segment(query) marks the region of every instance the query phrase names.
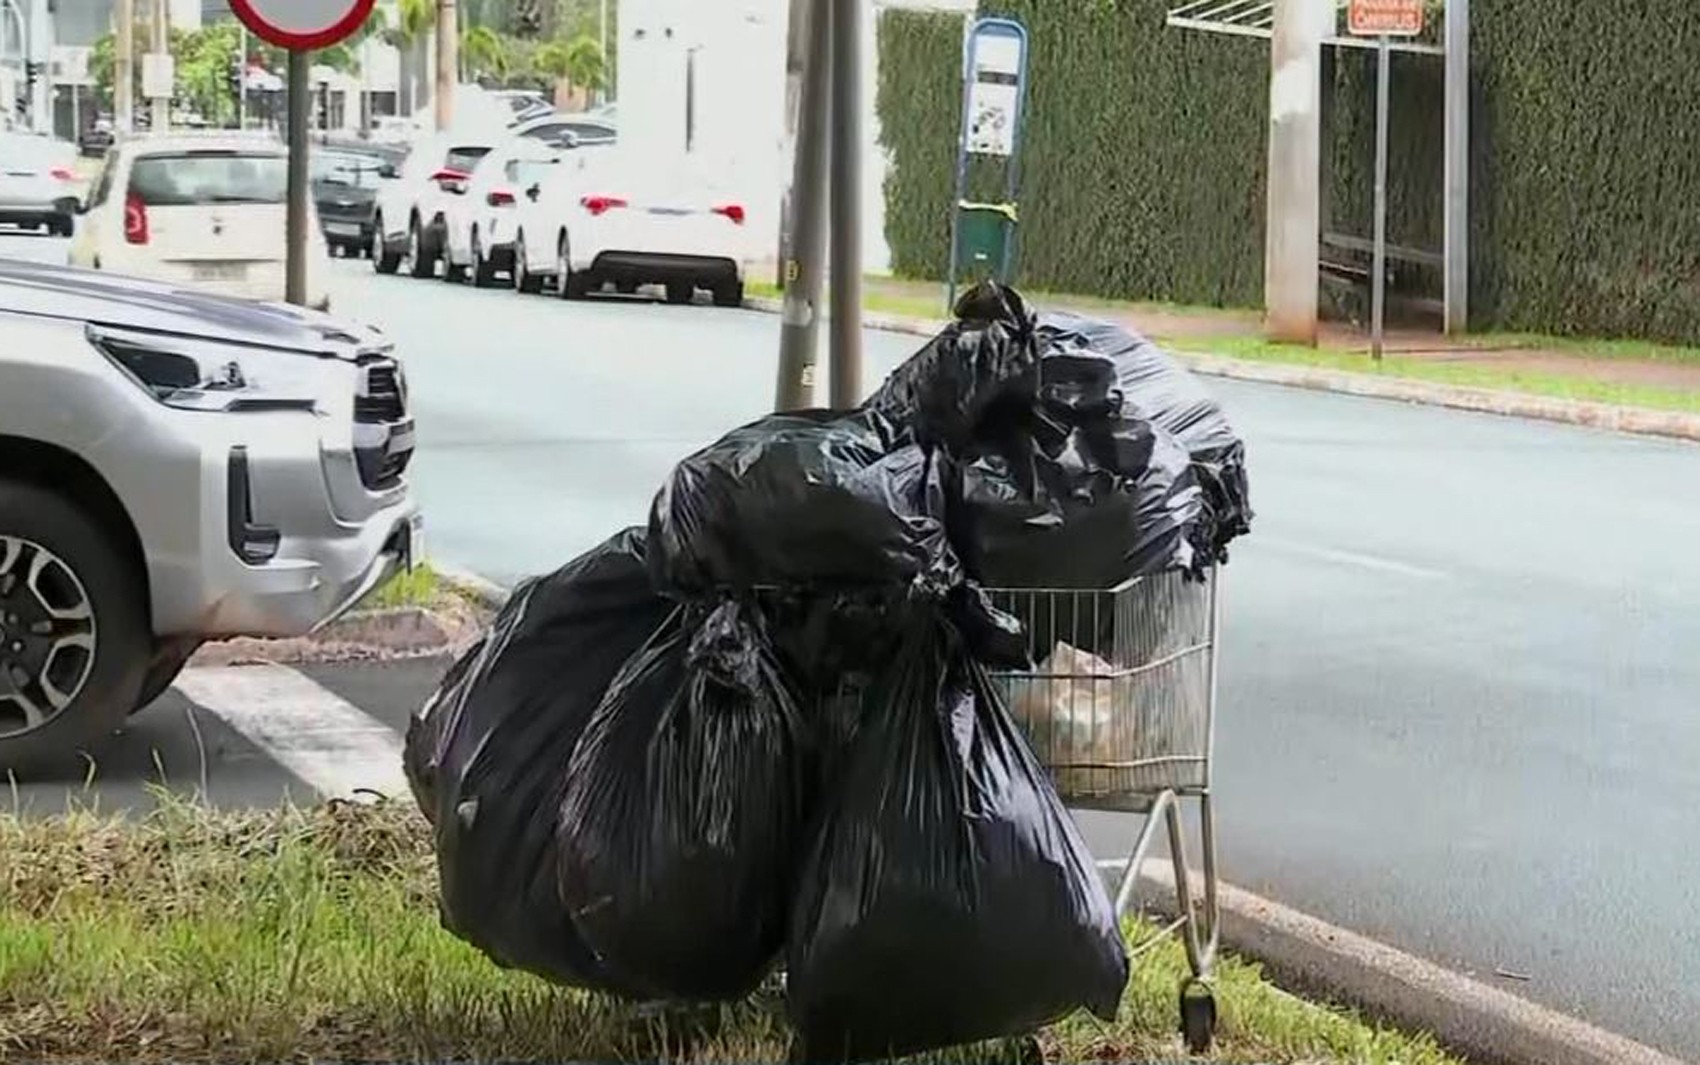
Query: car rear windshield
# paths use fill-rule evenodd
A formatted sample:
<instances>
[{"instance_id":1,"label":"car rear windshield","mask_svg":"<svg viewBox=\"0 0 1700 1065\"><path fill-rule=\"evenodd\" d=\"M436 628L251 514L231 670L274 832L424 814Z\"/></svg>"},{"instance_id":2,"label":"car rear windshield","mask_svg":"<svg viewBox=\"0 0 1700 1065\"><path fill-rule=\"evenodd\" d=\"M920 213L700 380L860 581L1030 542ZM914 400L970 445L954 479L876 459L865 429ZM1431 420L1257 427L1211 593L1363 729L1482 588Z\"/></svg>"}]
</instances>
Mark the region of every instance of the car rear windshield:
<instances>
[{"instance_id":1,"label":"car rear windshield","mask_svg":"<svg viewBox=\"0 0 1700 1065\"><path fill-rule=\"evenodd\" d=\"M463 173L472 173L476 169L478 162L491 152L489 147L456 147L448 150L445 161L445 168L459 171Z\"/></svg>"},{"instance_id":2,"label":"car rear windshield","mask_svg":"<svg viewBox=\"0 0 1700 1065\"><path fill-rule=\"evenodd\" d=\"M321 150L314 154L312 160L312 175L315 180L341 184L355 185L372 184L386 165L384 160L373 155L349 151Z\"/></svg>"},{"instance_id":3,"label":"car rear windshield","mask_svg":"<svg viewBox=\"0 0 1700 1065\"><path fill-rule=\"evenodd\" d=\"M287 187L287 160L282 155L229 151L194 151L175 154L146 155L136 159L130 176L129 194L148 206L178 206L249 203L280 204L285 202Z\"/></svg>"}]
</instances>

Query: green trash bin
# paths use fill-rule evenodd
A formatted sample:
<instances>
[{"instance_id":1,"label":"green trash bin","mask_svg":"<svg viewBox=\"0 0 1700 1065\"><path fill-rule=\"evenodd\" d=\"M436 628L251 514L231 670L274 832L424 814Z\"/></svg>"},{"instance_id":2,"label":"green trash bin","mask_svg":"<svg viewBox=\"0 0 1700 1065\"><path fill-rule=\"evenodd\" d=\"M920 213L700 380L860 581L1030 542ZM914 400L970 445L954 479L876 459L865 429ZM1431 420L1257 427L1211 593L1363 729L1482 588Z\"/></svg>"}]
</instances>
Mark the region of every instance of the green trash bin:
<instances>
[{"instance_id":1,"label":"green trash bin","mask_svg":"<svg viewBox=\"0 0 1700 1065\"><path fill-rule=\"evenodd\" d=\"M958 228L956 270L958 277L971 283L989 279L1003 280L1007 250L1017 222L1016 204L1010 203L978 203L963 201L958 204Z\"/></svg>"}]
</instances>

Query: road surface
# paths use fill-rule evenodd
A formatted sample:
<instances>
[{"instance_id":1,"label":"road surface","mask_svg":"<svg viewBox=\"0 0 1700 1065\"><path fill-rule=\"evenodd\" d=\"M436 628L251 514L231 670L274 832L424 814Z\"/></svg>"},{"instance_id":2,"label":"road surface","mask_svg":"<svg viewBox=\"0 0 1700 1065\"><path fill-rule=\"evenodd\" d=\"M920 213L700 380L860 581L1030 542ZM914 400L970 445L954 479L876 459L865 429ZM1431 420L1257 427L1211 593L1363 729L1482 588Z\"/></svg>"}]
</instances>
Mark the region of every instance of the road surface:
<instances>
[{"instance_id":1,"label":"road surface","mask_svg":"<svg viewBox=\"0 0 1700 1065\"><path fill-rule=\"evenodd\" d=\"M1700 1059L1700 873L1690 855L1700 828L1700 579L1700 449L1672 443L1369 400L1223 382L1213 385L1249 442L1257 522L1229 565L1217 776L1225 873L1236 884L1492 982L1498 970L1527 975L1506 989L1682 1055ZM404 349L421 429L416 475L434 556L504 581L554 566L644 515L653 490L673 460L768 407L778 323L758 314L612 300L579 304L369 274L351 262L342 267L343 303L390 329ZM430 682L376 675L355 704L394 725ZM280 782L241 785L269 771L235 744L227 773L232 801L271 801ZM1126 818L1089 815L1082 820L1100 857L1117 857L1132 835ZM182 744L186 703L151 709L142 741ZM870 383L918 343L912 338L868 333Z\"/></svg>"}]
</instances>

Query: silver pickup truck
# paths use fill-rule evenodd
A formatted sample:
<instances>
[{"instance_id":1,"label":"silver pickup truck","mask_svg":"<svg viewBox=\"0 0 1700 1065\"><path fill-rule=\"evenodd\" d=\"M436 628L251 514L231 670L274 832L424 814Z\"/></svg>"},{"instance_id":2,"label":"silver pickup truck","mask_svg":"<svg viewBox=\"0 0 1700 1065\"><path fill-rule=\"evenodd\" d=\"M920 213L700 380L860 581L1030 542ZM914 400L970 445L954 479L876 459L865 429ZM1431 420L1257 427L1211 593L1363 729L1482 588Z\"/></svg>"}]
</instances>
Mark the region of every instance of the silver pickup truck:
<instances>
[{"instance_id":1,"label":"silver pickup truck","mask_svg":"<svg viewBox=\"0 0 1700 1065\"><path fill-rule=\"evenodd\" d=\"M405 378L389 342L378 331L298 308L215 297L107 274L0 259L0 775L94 744L164 691L200 643L229 636L296 636L320 627L419 555L419 514L405 476L415 444Z\"/></svg>"}]
</instances>

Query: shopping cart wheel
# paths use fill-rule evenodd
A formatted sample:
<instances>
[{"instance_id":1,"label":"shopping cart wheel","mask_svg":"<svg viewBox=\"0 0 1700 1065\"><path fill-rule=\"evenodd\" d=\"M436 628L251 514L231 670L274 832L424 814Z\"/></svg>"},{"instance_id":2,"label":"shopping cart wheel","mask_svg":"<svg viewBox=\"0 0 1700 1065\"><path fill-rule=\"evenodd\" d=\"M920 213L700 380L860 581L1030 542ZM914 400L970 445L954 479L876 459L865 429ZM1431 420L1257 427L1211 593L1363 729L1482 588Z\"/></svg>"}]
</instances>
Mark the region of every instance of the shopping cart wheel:
<instances>
[{"instance_id":1,"label":"shopping cart wheel","mask_svg":"<svg viewBox=\"0 0 1700 1065\"><path fill-rule=\"evenodd\" d=\"M1217 1007L1211 986L1203 980L1193 979L1183 985L1179 1001L1182 1035L1189 1054L1206 1054L1212 1046L1217 1020Z\"/></svg>"}]
</instances>

